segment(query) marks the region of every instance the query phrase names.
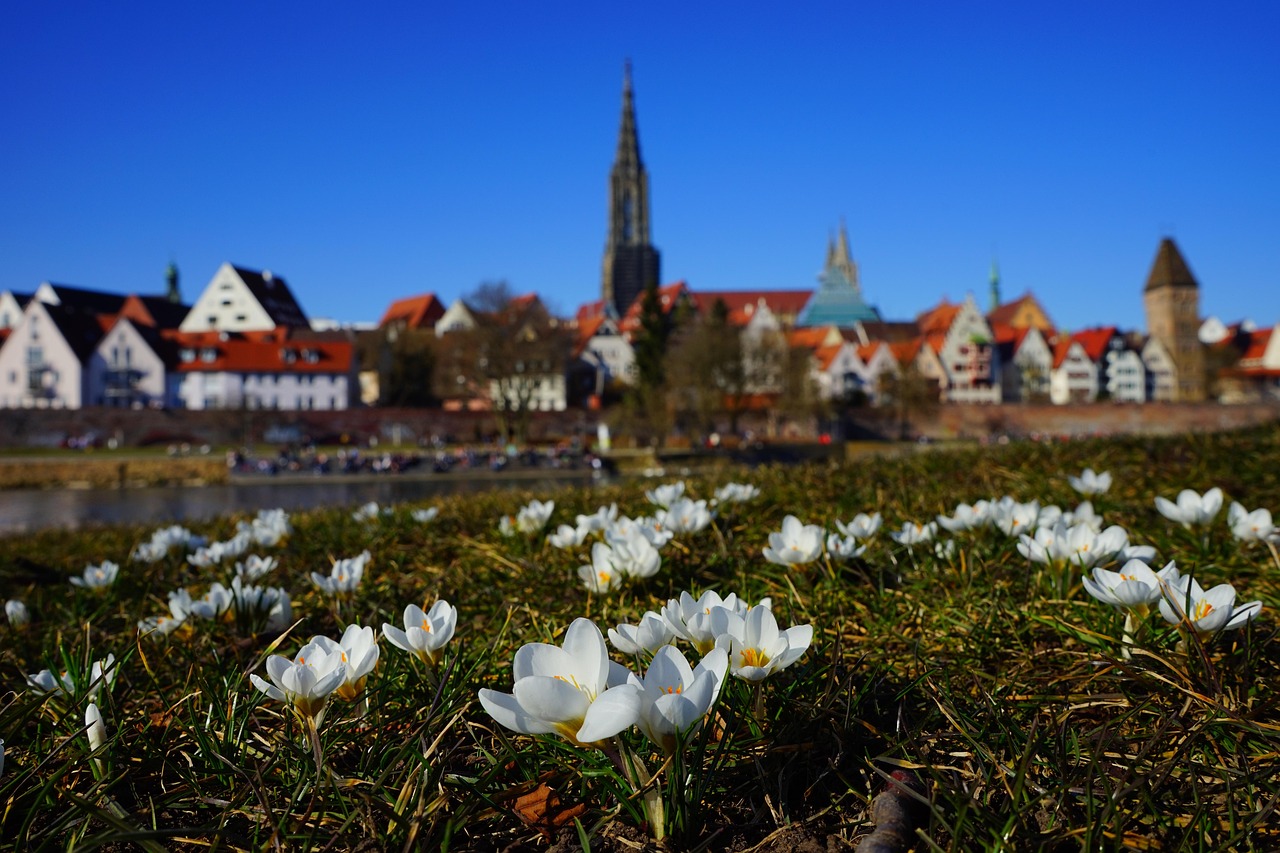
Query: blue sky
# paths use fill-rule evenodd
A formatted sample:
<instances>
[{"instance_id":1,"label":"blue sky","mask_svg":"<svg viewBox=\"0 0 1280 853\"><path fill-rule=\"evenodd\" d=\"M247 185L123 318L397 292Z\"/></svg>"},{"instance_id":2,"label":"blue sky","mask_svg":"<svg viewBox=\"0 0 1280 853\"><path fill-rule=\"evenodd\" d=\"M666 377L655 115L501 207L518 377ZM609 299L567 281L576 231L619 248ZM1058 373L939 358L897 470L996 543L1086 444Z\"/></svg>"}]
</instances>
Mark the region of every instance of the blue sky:
<instances>
[{"instance_id":1,"label":"blue sky","mask_svg":"<svg viewBox=\"0 0 1280 853\"><path fill-rule=\"evenodd\" d=\"M633 61L641 151L650 176L652 236L663 257L663 281L686 280L695 290L814 287L830 232L845 221L867 299L895 320L973 291L985 306L991 261L998 260L1006 299L1032 289L1059 325L1144 327L1140 292L1161 236L1174 236L1200 282L1202 314L1274 324L1280 311L1280 3L1084 2L960 2L720 3L471 3L339 4L31 3L7 7L0 63L0 287L27 292L45 280L127 292L159 291L170 259L182 268L184 296L192 301L224 260L285 275L309 315L375 321L392 299L431 290L448 301L487 280L506 279L516 291L536 291L564 313L597 296L606 223L606 186L616 142L623 60Z\"/></svg>"}]
</instances>

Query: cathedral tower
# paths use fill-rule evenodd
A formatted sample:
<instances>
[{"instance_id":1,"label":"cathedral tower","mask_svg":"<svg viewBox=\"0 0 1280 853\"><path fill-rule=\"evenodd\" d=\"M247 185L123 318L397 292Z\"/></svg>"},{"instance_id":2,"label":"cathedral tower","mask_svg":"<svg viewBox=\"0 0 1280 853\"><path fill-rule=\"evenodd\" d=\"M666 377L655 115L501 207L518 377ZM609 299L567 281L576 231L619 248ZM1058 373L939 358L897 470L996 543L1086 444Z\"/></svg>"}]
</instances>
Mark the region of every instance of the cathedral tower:
<instances>
[{"instance_id":1,"label":"cathedral tower","mask_svg":"<svg viewBox=\"0 0 1280 853\"><path fill-rule=\"evenodd\" d=\"M1162 344L1174 362L1176 375L1174 401L1203 401L1206 396L1204 358L1198 334L1201 321L1199 315L1199 288L1196 280L1172 239L1165 238L1160 245L1144 291L1144 304L1149 334Z\"/></svg>"},{"instance_id":2,"label":"cathedral tower","mask_svg":"<svg viewBox=\"0 0 1280 853\"><path fill-rule=\"evenodd\" d=\"M658 286L660 278L660 255L650 243L648 177L640 156L629 60L624 67L621 120L616 154L609 180L609 224L602 271L602 296L606 311L621 316L648 285Z\"/></svg>"}]
</instances>

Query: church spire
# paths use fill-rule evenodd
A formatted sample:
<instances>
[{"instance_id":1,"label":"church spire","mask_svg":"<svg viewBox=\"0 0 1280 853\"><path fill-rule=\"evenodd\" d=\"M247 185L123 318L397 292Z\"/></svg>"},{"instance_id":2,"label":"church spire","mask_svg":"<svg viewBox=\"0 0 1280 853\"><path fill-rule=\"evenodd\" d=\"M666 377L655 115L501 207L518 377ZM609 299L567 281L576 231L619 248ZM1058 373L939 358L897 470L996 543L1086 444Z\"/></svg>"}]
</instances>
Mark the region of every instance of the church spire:
<instances>
[{"instance_id":1,"label":"church spire","mask_svg":"<svg viewBox=\"0 0 1280 853\"><path fill-rule=\"evenodd\" d=\"M990 311L994 312L1001 304L1000 275L997 262L993 257L990 274Z\"/></svg>"},{"instance_id":2,"label":"church spire","mask_svg":"<svg viewBox=\"0 0 1280 853\"><path fill-rule=\"evenodd\" d=\"M648 177L640 155L632 81L631 64L628 59L624 65L621 115L615 159L609 178L609 223L602 274L602 296L607 308L621 317L646 287L659 285L659 256L650 243L648 188Z\"/></svg>"},{"instance_id":3,"label":"church spire","mask_svg":"<svg viewBox=\"0 0 1280 853\"><path fill-rule=\"evenodd\" d=\"M181 304L181 296L179 288L179 273L175 263L171 261L165 271L165 276L167 287L166 297L168 301L174 304Z\"/></svg>"}]
</instances>

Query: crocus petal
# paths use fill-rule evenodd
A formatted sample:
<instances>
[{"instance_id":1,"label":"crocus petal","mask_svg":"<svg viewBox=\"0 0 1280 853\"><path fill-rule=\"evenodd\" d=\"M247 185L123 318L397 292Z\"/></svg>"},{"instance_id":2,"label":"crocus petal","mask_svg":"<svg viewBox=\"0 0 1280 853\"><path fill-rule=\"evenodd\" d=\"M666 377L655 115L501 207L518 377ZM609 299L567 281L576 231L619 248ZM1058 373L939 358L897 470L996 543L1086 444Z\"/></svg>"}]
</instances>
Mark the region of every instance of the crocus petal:
<instances>
[{"instance_id":1,"label":"crocus petal","mask_svg":"<svg viewBox=\"0 0 1280 853\"><path fill-rule=\"evenodd\" d=\"M513 695L484 688L479 691L479 699L486 712L504 727L523 734L543 734L552 733L557 730L552 724L531 717L520 705Z\"/></svg>"},{"instance_id":2,"label":"crocus petal","mask_svg":"<svg viewBox=\"0 0 1280 853\"><path fill-rule=\"evenodd\" d=\"M637 722L640 710L640 688L631 683L608 689L597 697L587 710L583 724L575 737L580 743L593 743L610 738Z\"/></svg>"}]
</instances>

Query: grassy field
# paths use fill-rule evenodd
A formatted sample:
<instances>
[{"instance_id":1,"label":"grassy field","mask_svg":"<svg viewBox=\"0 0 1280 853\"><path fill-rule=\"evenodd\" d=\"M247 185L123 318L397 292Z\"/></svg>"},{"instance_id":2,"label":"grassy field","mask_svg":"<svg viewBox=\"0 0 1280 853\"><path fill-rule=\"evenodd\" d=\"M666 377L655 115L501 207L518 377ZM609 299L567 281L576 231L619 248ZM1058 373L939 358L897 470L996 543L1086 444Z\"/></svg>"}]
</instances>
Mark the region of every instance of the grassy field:
<instances>
[{"instance_id":1,"label":"grassy field","mask_svg":"<svg viewBox=\"0 0 1280 853\"><path fill-rule=\"evenodd\" d=\"M179 552L152 564L128 559L150 528L48 533L0 541L0 580L8 598L25 601L31 624L5 628L0 650L0 849L366 850L455 849L656 849L654 801L663 804L666 849L773 850L906 849L882 817L876 837L869 805L896 772L906 842L918 850L1274 850L1280 848L1280 651L1274 614L1280 602L1280 565L1265 543L1243 544L1231 534L1225 507L1205 530L1184 529L1156 512L1154 498L1217 486L1247 509L1280 509L1280 432L1272 427L1216 436L1036 444L737 472L730 478L761 488L751 502L723 505L712 527L667 543L657 575L605 594L589 593L578 578L590 548L553 548L542 534L502 536L498 521L534 497L557 501L547 532L612 502L633 518L655 511L638 486L541 494L491 493L439 501L435 520L415 522L406 506L366 521L339 510L294 515L291 534L277 546L251 549L279 563L261 582L291 593L291 628L266 631L250 617L196 620L167 636L138 636L137 620L166 614L169 592L185 586L196 597L233 574L232 565L196 567ZM768 596L779 626L813 625L812 644L797 662L757 684L728 676L706 721L668 757L630 727L601 749L507 730L481 708L479 689L512 692L512 658L526 642L558 643L578 616L607 631L681 595L711 589L754 603ZM1206 586L1233 583L1240 601L1262 600L1261 615L1241 629L1199 637L1151 615L1137 625L1130 656L1120 642L1124 616L1082 591L1079 572L1045 571L1017 550L1018 539L992 527L938 536L956 544L940 555L932 543L906 548L887 533L981 499L1014 498L1073 510L1081 500L1066 480L1086 467L1111 473L1115 484L1092 505L1111 524ZM292 657L313 634L337 639L347 625L401 626L404 607L441 599L458 608L456 634L432 666L379 639L380 658L359 701L331 698L318 730L252 685L270 653ZM873 511L885 521L859 558L794 567L768 562L761 552L788 514L825 528ZM343 601L324 594L309 577L367 549L371 556L358 590ZM71 586L68 578L105 559L121 564L118 581L101 592ZM29 689L25 679L45 668L70 680L60 693ZM118 663L113 684L90 686L91 665L112 653ZM195 530L215 541L235 534L233 517ZM694 497L708 498L724 477L686 482ZM91 699L102 715L104 740L84 724ZM613 659L643 676L644 663L609 649Z\"/></svg>"}]
</instances>

